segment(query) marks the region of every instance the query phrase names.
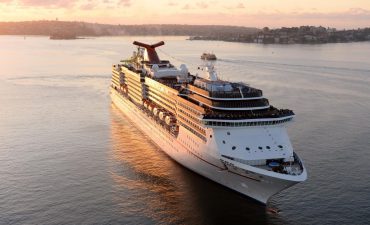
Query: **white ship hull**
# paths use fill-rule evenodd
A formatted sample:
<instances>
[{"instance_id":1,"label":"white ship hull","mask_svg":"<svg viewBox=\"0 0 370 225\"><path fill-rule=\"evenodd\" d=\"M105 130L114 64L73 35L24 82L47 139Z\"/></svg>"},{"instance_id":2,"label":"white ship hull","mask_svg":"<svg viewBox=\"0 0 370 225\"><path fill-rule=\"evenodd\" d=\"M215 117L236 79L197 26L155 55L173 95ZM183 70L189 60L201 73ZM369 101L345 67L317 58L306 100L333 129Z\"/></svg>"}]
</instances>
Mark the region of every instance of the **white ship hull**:
<instances>
[{"instance_id":1,"label":"white ship hull","mask_svg":"<svg viewBox=\"0 0 370 225\"><path fill-rule=\"evenodd\" d=\"M141 130L168 155L177 162L189 169L197 173L229 188L254 199L262 203L266 204L269 198L273 195L297 183L305 180L307 176L306 170L303 166L303 172L299 175L294 176L290 175L275 173L243 164L224 158L220 155L216 157L207 154L206 150L202 149L203 145L195 143L192 145L186 144L183 139L187 137L191 140L196 140L193 134L186 129L180 126L178 138L172 135L158 123L147 115L134 104L115 90L111 88L111 98L113 103Z\"/></svg>"}]
</instances>

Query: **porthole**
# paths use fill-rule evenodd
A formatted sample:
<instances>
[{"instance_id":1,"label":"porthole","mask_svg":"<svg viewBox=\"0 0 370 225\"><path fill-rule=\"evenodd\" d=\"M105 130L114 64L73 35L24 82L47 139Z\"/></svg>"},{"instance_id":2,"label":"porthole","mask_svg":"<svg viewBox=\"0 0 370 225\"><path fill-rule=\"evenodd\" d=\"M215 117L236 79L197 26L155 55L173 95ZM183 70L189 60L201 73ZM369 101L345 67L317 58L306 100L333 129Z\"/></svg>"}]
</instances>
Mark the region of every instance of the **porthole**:
<instances>
[{"instance_id":1,"label":"porthole","mask_svg":"<svg viewBox=\"0 0 370 225\"><path fill-rule=\"evenodd\" d=\"M263 149L260 145L258 148L258 149L262 150Z\"/></svg>"},{"instance_id":2,"label":"porthole","mask_svg":"<svg viewBox=\"0 0 370 225\"><path fill-rule=\"evenodd\" d=\"M237 148L234 146L233 145L232 150L235 150Z\"/></svg>"},{"instance_id":3,"label":"porthole","mask_svg":"<svg viewBox=\"0 0 370 225\"><path fill-rule=\"evenodd\" d=\"M251 149L248 147L246 147L246 150L249 151Z\"/></svg>"},{"instance_id":4,"label":"porthole","mask_svg":"<svg viewBox=\"0 0 370 225\"><path fill-rule=\"evenodd\" d=\"M223 142L222 140L223 144L227 143L223 140Z\"/></svg>"},{"instance_id":5,"label":"porthole","mask_svg":"<svg viewBox=\"0 0 370 225\"><path fill-rule=\"evenodd\" d=\"M266 146L267 149L270 149L270 146Z\"/></svg>"},{"instance_id":6,"label":"porthole","mask_svg":"<svg viewBox=\"0 0 370 225\"><path fill-rule=\"evenodd\" d=\"M283 148L283 146L282 145L278 145L279 148Z\"/></svg>"},{"instance_id":7,"label":"porthole","mask_svg":"<svg viewBox=\"0 0 370 225\"><path fill-rule=\"evenodd\" d=\"M230 135L230 132L227 132L227 135Z\"/></svg>"}]
</instances>

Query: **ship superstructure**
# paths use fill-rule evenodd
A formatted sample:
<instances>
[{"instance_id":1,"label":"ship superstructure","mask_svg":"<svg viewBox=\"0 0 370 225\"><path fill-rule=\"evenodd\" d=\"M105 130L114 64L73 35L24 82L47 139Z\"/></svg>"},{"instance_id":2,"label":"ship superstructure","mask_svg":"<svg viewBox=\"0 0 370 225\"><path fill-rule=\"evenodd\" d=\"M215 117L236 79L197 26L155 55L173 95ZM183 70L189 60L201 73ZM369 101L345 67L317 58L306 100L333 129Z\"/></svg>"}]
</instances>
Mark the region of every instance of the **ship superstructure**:
<instances>
[{"instance_id":1,"label":"ship superstructure","mask_svg":"<svg viewBox=\"0 0 370 225\"><path fill-rule=\"evenodd\" d=\"M197 75L190 74L185 64L177 68L168 61L160 59L155 49L165 42L150 45L134 41L137 49L131 58L113 66L111 93L112 100L131 120L172 158L186 167L212 180L264 203L274 194L306 179L307 175L306 170L301 160L294 152L285 128L285 124L293 119L294 113L287 109L278 109L272 106L264 96L262 91L240 82L230 82L219 79L216 71L212 65L199 66Z\"/></svg>"}]
</instances>

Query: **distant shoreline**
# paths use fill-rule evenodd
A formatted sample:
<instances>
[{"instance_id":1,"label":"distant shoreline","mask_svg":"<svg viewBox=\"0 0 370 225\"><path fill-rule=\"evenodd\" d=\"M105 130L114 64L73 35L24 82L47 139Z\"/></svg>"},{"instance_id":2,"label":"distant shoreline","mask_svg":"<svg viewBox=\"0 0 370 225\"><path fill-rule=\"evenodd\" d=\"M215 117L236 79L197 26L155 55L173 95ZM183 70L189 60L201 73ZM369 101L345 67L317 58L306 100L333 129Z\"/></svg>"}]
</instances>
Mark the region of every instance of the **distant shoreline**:
<instances>
[{"instance_id":1,"label":"distant shoreline","mask_svg":"<svg viewBox=\"0 0 370 225\"><path fill-rule=\"evenodd\" d=\"M329 28L309 26L303 26L299 27L295 27L287 28L285 27L277 29L270 29L266 27L260 31L256 33L247 35L240 35L208 36L194 36L189 38L188 40L212 40L232 42L250 43L267 44L314 44L337 43L342 43L363 42L370 41L370 28L366 28L354 30L339 30L339 31L334 28Z\"/></svg>"},{"instance_id":2,"label":"distant shoreline","mask_svg":"<svg viewBox=\"0 0 370 225\"><path fill-rule=\"evenodd\" d=\"M364 28L345 30L338 30L333 28L318 26L283 27L276 29L270 29L267 27L261 29L250 27L234 26L212 25L191 25L169 24L131 25L114 25L91 23L82 22L60 21L56 20L52 21L44 20L40 21L8 22L0 22L0 35L18 35L22 36L37 35L48 36L55 40L72 40L84 37L121 36L184 36L191 40L218 41L245 43L272 44L313 44L336 43L345 43L370 41L370 28Z\"/></svg>"},{"instance_id":3,"label":"distant shoreline","mask_svg":"<svg viewBox=\"0 0 370 225\"><path fill-rule=\"evenodd\" d=\"M260 29L247 27L235 26L207 25L189 25L167 24L135 25L112 25L80 22L58 21L54 21L36 21L14 22L0 22L0 35L45 35L49 36L56 33L64 35L65 34L73 34L77 36L207 36L239 34L244 35L255 33Z\"/></svg>"},{"instance_id":4,"label":"distant shoreline","mask_svg":"<svg viewBox=\"0 0 370 225\"><path fill-rule=\"evenodd\" d=\"M320 42L298 43L300 42L294 43L259 43L252 41L244 41L232 40L224 39L226 40L218 39L207 38L197 39L191 39L191 37L184 35L110 35L92 36L86 35L88 36L80 36L72 38L53 38L52 39L50 35L31 35L9 34L0 34L0 38L2 36L11 36L24 37L25 40L28 37L43 37L48 38L53 41L60 40L75 40L90 39L106 37L131 37L135 36L144 37L151 37L149 36L156 37L160 36L167 37L185 37L186 42L187 41L219 41L224 42L239 43L254 44L275 45L292 45L296 44L313 45L332 44L336 44L357 43L370 42L370 40L354 41L348 41L326 42Z\"/></svg>"},{"instance_id":5,"label":"distant shoreline","mask_svg":"<svg viewBox=\"0 0 370 225\"><path fill-rule=\"evenodd\" d=\"M328 42L320 42L302 43L296 42L298 43L259 43L251 41L243 41L227 40L223 40L207 39L203 39L193 40L189 38L188 37L187 41L218 41L235 43L239 43L254 44L274 45L291 45L298 44L309 45L313 45L332 44L342 44L353 43L357 43L370 42L370 40L356 41L346 41Z\"/></svg>"}]
</instances>

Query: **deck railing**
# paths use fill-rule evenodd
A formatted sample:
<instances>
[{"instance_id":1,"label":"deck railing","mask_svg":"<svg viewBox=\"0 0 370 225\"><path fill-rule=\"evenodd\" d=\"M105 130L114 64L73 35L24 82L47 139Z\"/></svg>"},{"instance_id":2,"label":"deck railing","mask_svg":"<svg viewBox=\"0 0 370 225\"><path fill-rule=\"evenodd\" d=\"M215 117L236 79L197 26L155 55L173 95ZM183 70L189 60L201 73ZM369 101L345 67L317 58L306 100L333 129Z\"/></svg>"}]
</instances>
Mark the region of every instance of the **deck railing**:
<instances>
[{"instance_id":1,"label":"deck railing","mask_svg":"<svg viewBox=\"0 0 370 225\"><path fill-rule=\"evenodd\" d=\"M284 109L274 109L272 110L258 112L254 111L239 112L237 113L232 113L228 112L228 113L217 112L210 110L205 114L203 118L206 119L230 120L252 119L279 118L290 116L293 116L294 114L292 110Z\"/></svg>"},{"instance_id":2,"label":"deck railing","mask_svg":"<svg viewBox=\"0 0 370 225\"><path fill-rule=\"evenodd\" d=\"M215 91L210 91L203 89L203 88L192 85L188 85L188 89L194 92L207 97L216 98L251 98L262 97L263 94L261 90L249 87L245 87L240 90L236 88L235 88L231 91L219 91L213 90Z\"/></svg>"}]
</instances>

